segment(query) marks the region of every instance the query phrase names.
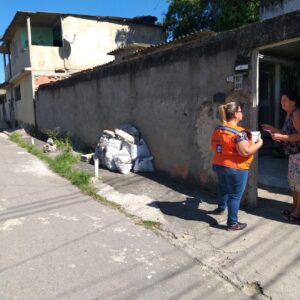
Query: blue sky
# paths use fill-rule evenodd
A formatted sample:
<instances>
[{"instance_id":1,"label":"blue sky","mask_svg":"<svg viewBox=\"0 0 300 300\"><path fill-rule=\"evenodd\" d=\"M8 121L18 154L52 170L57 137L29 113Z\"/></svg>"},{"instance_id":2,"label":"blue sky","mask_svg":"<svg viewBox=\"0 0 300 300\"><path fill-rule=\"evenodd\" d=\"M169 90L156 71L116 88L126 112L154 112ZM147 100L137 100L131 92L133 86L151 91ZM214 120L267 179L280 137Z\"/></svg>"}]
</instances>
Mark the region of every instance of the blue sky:
<instances>
[{"instance_id":1,"label":"blue sky","mask_svg":"<svg viewBox=\"0 0 300 300\"><path fill-rule=\"evenodd\" d=\"M85 14L90 15L107 16L126 17L130 18L135 16L150 15L156 16L161 23L169 5L166 0L0 0L0 36L2 36L17 11L29 11L33 12L38 11ZM0 60L0 83L4 82L3 67L3 57Z\"/></svg>"}]
</instances>

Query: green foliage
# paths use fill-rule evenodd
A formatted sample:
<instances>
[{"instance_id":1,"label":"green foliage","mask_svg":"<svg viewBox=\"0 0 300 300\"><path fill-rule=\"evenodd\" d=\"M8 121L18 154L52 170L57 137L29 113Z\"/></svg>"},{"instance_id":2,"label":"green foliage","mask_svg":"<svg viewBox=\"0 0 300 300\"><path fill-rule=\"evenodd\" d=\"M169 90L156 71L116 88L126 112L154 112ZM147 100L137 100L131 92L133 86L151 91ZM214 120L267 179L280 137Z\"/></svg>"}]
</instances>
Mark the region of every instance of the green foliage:
<instances>
[{"instance_id":1,"label":"green foliage","mask_svg":"<svg viewBox=\"0 0 300 300\"><path fill-rule=\"evenodd\" d=\"M27 143L19 132L13 132L10 136L10 140L14 141L17 144L21 147L24 148L30 153L36 156L42 160L48 162L49 158L43 153L43 151L38 148L34 145Z\"/></svg>"},{"instance_id":2,"label":"green foliage","mask_svg":"<svg viewBox=\"0 0 300 300\"><path fill-rule=\"evenodd\" d=\"M143 222L142 220L143 225L147 228L152 230L159 229L160 229L161 224L158 222L148 220L144 220Z\"/></svg>"},{"instance_id":3,"label":"green foliage","mask_svg":"<svg viewBox=\"0 0 300 300\"><path fill-rule=\"evenodd\" d=\"M68 133L60 133L59 128L55 128L55 129L47 131L48 137L52 139L54 143L60 150L69 152L72 151L72 144L70 136Z\"/></svg>"},{"instance_id":4,"label":"green foliage","mask_svg":"<svg viewBox=\"0 0 300 300\"><path fill-rule=\"evenodd\" d=\"M19 146L24 148L34 155L47 162L51 169L62 176L71 181L74 185L78 186L81 191L97 200L103 204L112 208L117 209L122 212L126 215L131 218L136 219L136 217L128 213L118 204L110 201L98 195L95 187L91 183L91 176L87 173L83 171L79 171L75 170L74 166L79 160L79 156L73 154L72 147L70 152L65 147L61 154L53 158L44 153L36 146L29 143L24 139L20 133L15 132L10 135L10 139L19 145ZM144 226L149 229L153 230L156 229L160 229L161 224L157 222L145 220L144 221L139 219L137 223ZM52 134L51 138L57 141L57 135Z\"/></svg>"},{"instance_id":5,"label":"green foliage","mask_svg":"<svg viewBox=\"0 0 300 300\"><path fill-rule=\"evenodd\" d=\"M166 27L169 38L175 38L196 31L203 29L207 29L215 31L222 31L238 27L240 26L258 21L259 13L259 0L179 0L168 0L169 4L168 12L165 14L164 25Z\"/></svg>"},{"instance_id":6,"label":"green foliage","mask_svg":"<svg viewBox=\"0 0 300 300\"><path fill-rule=\"evenodd\" d=\"M260 0L215 0L215 5L219 8L219 12L216 17L216 21L213 30L216 31L223 31L239 27L248 24L256 22L259 20L259 10Z\"/></svg>"},{"instance_id":7,"label":"green foliage","mask_svg":"<svg viewBox=\"0 0 300 300\"><path fill-rule=\"evenodd\" d=\"M54 158L55 159L50 160L49 164L52 169L63 177L70 178L72 174L72 167L75 162L78 161L78 157L77 159L72 153L68 152L63 152L63 153Z\"/></svg>"},{"instance_id":8,"label":"green foliage","mask_svg":"<svg viewBox=\"0 0 300 300\"><path fill-rule=\"evenodd\" d=\"M95 188L91 183L91 176L87 173L83 171L78 171L74 169L74 164L79 161L79 156L73 154L71 145L67 138L67 143L65 144L66 139L62 139L57 137L55 133L51 134L51 138L56 141L60 140L63 149L61 154L53 158L50 157L46 154L40 149L38 147L27 142L19 132L15 132L10 135L10 140L14 142L34 155L38 157L42 160L48 163L49 167L55 172L69 180L75 185L79 187L81 191L90 196L94 198L104 204L110 207L122 210L120 205L113 203L102 197L97 194L97 190ZM68 145L66 148L66 144Z\"/></svg>"}]
</instances>

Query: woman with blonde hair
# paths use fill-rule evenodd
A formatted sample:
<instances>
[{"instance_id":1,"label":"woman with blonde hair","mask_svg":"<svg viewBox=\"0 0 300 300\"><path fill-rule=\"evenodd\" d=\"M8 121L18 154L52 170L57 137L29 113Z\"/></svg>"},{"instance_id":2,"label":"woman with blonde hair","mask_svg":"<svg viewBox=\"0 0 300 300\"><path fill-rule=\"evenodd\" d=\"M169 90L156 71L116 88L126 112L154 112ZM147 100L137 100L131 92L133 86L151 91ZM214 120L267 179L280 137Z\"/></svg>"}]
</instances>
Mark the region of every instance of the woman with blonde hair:
<instances>
[{"instance_id":1,"label":"woman with blonde hair","mask_svg":"<svg viewBox=\"0 0 300 300\"><path fill-rule=\"evenodd\" d=\"M214 154L213 161L213 169L218 177L218 207L215 211L216 214L223 214L228 208L227 230L243 230L248 224L238 222L238 211L240 206L240 202L245 189L248 177L248 172L253 160L253 156L263 144L263 140L259 137L255 143L252 142L252 136L250 131L238 126L238 124L243 118L243 113L241 103L237 102L232 102L219 106L219 112L221 120L221 124L213 132L211 140L211 149Z\"/></svg>"}]
</instances>

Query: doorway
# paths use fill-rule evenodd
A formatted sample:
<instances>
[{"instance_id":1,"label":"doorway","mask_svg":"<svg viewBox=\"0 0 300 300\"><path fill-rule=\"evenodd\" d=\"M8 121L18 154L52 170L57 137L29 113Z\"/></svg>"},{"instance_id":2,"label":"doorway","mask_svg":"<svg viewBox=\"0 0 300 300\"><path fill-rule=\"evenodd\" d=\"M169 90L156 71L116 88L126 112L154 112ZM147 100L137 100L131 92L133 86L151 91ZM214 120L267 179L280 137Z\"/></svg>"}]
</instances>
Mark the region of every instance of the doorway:
<instances>
[{"instance_id":1,"label":"doorway","mask_svg":"<svg viewBox=\"0 0 300 300\"><path fill-rule=\"evenodd\" d=\"M280 188L288 190L287 172L288 160L284 155L282 143L273 141L269 133L262 130L260 125L266 123L281 129L285 118L285 113L281 108L280 100L281 94L284 90L293 90L300 94L300 41L293 42L286 43L268 47L264 49L260 50L259 61L259 85L258 96L259 100L258 113L258 118L259 130L261 131L264 144L259 154L258 183L258 187L269 187Z\"/></svg>"}]
</instances>

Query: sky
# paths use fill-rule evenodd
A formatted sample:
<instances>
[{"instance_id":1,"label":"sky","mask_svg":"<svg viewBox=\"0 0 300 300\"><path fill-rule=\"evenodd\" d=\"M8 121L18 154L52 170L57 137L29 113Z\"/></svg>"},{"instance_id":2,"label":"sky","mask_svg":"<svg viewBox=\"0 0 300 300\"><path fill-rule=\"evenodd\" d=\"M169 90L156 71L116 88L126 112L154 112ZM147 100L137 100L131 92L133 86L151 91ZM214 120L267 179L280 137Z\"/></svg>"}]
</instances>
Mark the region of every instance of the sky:
<instances>
[{"instance_id":1,"label":"sky","mask_svg":"<svg viewBox=\"0 0 300 300\"><path fill-rule=\"evenodd\" d=\"M2 36L12 20L17 11L27 11L34 12L38 11L67 13L82 14L101 16L106 16L125 17L130 18L145 15L152 15L157 17L159 22L162 22L165 14L168 8L168 4L166 0L0 0L0 38ZM3 65L3 57L0 60L0 83L4 82Z\"/></svg>"}]
</instances>

